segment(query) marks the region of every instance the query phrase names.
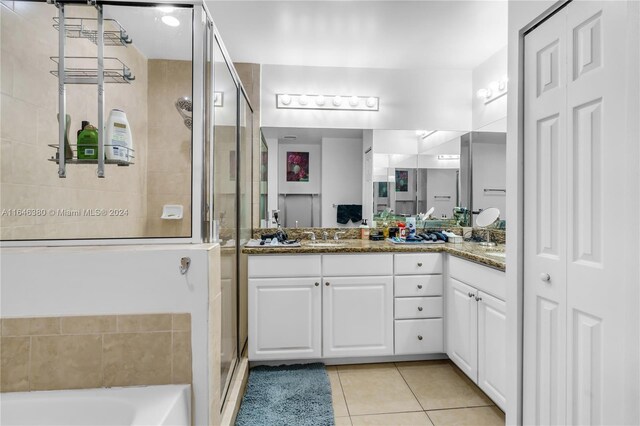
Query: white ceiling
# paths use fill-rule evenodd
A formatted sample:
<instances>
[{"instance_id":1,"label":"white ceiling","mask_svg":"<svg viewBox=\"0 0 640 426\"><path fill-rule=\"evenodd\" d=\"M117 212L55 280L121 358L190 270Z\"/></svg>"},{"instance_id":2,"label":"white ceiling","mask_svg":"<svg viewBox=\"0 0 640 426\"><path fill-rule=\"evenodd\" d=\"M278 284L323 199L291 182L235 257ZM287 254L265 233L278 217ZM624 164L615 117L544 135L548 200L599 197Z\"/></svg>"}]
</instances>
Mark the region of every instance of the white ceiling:
<instances>
[{"instance_id":1,"label":"white ceiling","mask_svg":"<svg viewBox=\"0 0 640 426\"><path fill-rule=\"evenodd\" d=\"M435 69L472 69L507 44L507 1L470 0L424 1L227 1L207 0L207 4L224 42L234 62L248 62L266 64L376 68Z\"/></svg>"}]
</instances>

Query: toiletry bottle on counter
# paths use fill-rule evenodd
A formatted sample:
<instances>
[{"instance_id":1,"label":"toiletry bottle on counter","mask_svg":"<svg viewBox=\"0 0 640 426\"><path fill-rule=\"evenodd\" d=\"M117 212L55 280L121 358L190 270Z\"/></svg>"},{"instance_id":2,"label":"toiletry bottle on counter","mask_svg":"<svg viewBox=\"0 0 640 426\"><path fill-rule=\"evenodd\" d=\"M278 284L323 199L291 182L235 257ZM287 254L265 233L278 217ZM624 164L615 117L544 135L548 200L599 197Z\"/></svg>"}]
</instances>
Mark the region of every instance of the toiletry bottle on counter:
<instances>
[{"instance_id":1,"label":"toiletry bottle on counter","mask_svg":"<svg viewBox=\"0 0 640 426\"><path fill-rule=\"evenodd\" d=\"M77 158L80 160L98 160L98 132L96 127L86 122L82 123L87 123L77 137Z\"/></svg>"},{"instance_id":2,"label":"toiletry bottle on counter","mask_svg":"<svg viewBox=\"0 0 640 426\"><path fill-rule=\"evenodd\" d=\"M362 223L359 228L360 228L361 239L366 240L368 240L370 235L370 231L369 227L367 223L367 219L363 219Z\"/></svg>"},{"instance_id":3,"label":"toiletry bottle on counter","mask_svg":"<svg viewBox=\"0 0 640 426\"><path fill-rule=\"evenodd\" d=\"M122 110L114 109L110 112L106 130L105 153L107 160L114 160L128 163L132 161L133 157L133 144L131 130L126 115Z\"/></svg>"}]
</instances>

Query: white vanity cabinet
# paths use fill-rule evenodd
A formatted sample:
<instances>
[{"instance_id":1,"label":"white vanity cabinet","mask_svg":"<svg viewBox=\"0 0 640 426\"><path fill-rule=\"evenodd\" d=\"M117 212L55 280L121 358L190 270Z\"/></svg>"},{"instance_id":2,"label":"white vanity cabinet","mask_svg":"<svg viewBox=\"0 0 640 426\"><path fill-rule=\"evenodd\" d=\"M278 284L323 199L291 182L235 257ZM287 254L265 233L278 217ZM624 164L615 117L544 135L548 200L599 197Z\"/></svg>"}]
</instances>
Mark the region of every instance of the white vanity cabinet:
<instances>
[{"instance_id":1,"label":"white vanity cabinet","mask_svg":"<svg viewBox=\"0 0 640 426\"><path fill-rule=\"evenodd\" d=\"M249 273L249 360L259 360L312 359L322 357L322 312L321 255L261 255L249 257L248 265Z\"/></svg>"},{"instance_id":2,"label":"white vanity cabinet","mask_svg":"<svg viewBox=\"0 0 640 426\"><path fill-rule=\"evenodd\" d=\"M393 254L331 254L323 255L322 273L323 277L323 312L322 316L323 332L323 356L327 358L332 357L381 356L393 354Z\"/></svg>"},{"instance_id":3,"label":"white vanity cabinet","mask_svg":"<svg viewBox=\"0 0 640 426\"><path fill-rule=\"evenodd\" d=\"M502 409L506 409L506 368L506 306L504 299L506 280L504 273L496 270L454 257L449 257L449 276L447 282L447 304L446 308L447 326L447 355L463 371Z\"/></svg>"},{"instance_id":4,"label":"white vanity cabinet","mask_svg":"<svg viewBox=\"0 0 640 426\"><path fill-rule=\"evenodd\" d=\"M395 319L394 323L395 335L395 355L401 355L439 353L444 353L443 296L443 268L442 255L438 253L400 253L394 255Z\"/></svg>"}]
</instances>

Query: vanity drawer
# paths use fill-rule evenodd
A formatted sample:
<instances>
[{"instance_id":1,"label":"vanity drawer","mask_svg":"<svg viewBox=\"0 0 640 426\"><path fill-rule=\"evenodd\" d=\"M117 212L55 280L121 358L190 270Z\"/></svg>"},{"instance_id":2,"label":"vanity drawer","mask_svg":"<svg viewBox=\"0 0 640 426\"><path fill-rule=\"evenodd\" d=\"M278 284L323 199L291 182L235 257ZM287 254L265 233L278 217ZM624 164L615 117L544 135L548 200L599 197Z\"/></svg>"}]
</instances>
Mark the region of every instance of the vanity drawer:
<instances>
[{"instance_id":1,"label":"vanity drawer","mask_svg":"<svg viewBox=\"0 0 640 426\"><path fill-rule=\"evenodd\" d=\"M393 254L347 254L343 255L333 254L323 255L322 268L322 276L389 276L393 275Z\"/></svg>"},{"instance_id":2,"label":"vanity drawer","mask_svg":"<svg viewBox=\"0 0 640 426\"><path fill-rule=\"evenodd\" d=\"M395 275L411 275L434 274L442 274L442 255L439 253L414 253L410 254L395 254Z\"/></svg>"},{"instance_id":3,"label":"vanity drawer","mask_svg":"<svg viewBox=\"0 0 640 426\"><path fill-rule=\"evenodd\" d=\"M441 318L443 315L443 297L412 297L408 298L395 298L395 319L407 319L430 318Z\"/></svg>"},{"instance_id":4,"label":"vanity drawer","mask_svg":"<svg viewBox=\"0 0 640 426\"><path fill-rule=\"evenodd\" d=\"M444 353L443 324L443 319L416 319L412 320L395 320L395 355L413 354Z\"/></svg>"},{"instance_id":5,"label":"vanity drawer","mask_svg":"<svg viewBox=\"0 0 640 426\"><path fill-rule=\"evenodd\" d=\"M269 278L292 277L316 277L321 275L321 255L311 255L299 254L297 255L253 255L249 256L248 265L248 274L249 278Z\"/></svg>"},{"instance_id":6,"label":"vanity drawer","mask_svg":"<svg viewBox=\"0 0 640 426\"><path fill-rule=\"evenodd\" d=\"M395 292L395 297L406 297L429 296L443 296L443 279L442 275L425 275L423 276L397 276L394 278Z\"/></svg>"},{"instance_id":7,"label":"vanity drawer","mask_svg":"<svg viewBox=\"0 0 640 426\"><path fill-rule=\"evenodd\" d=\"M505 272L498 270L463 259L453 256L449 256L449 275L450 277L490 294L502 300L506 300L506 276Z\"/></svg>"}]
</instances>

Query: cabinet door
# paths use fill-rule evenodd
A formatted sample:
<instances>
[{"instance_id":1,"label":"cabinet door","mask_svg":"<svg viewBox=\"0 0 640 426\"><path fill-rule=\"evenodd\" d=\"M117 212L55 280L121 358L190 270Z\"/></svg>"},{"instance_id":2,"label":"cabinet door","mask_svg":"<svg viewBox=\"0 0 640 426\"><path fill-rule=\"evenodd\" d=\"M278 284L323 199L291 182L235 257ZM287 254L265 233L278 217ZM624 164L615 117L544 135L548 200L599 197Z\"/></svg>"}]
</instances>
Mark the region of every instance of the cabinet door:
<instances>
[{"instance_id":1,"label":"cabinet door","mask_svg":"<svg viewBox=\"0 0 640 426\"><path fill-rule=\"evenodd\" d=\"M384 355L393 355L393 279L389 276L383 277L343 277L325 278L323 284L323 357L342 357Z\"/></svg>"},{"instance_id":2,"label":"cabinet door","mask_svg":"<svg viewBox=\"0 0 640 426\"><path fill-rule=\"evenodd\" d=\"M249 360L277 360L317 358L321 357L321 298L320 277L315 278L285 278L249 279Z\"/></svg>"},{"instance_id":3,"label":"cabinet door","mask_svg":"<svg viewBox=\"0 0 640 426\"><path fill-rule=\"evenodd\" d=\"M478 385L501 409L506 410L506 368L506 306L505 302L479 291L478 299Z\"/></svg>"},{"instance_id":4,"label":"cabinet door","mask_svg":"<svg viewBox=\"0 0 640 426\"><path fill-rule=\"evenodd\" d=\"M447 336L447 354L456 364L463 371L475 382L477 381L477 303L475 299L477 295L477 290L459 281L450 278L448 281L447 322L446 320Z\"/></svg>"}]
</instances>

